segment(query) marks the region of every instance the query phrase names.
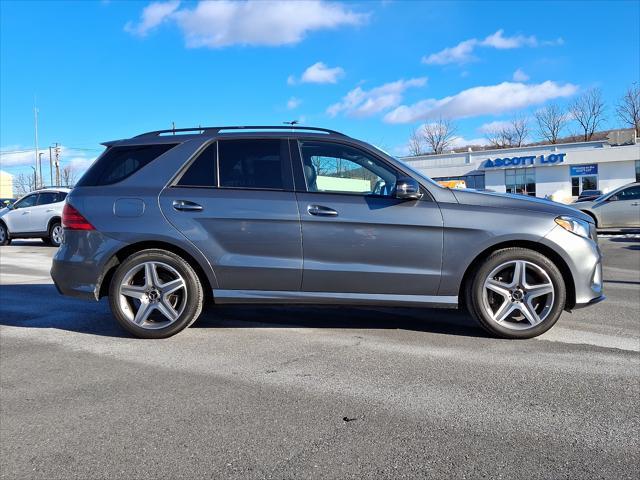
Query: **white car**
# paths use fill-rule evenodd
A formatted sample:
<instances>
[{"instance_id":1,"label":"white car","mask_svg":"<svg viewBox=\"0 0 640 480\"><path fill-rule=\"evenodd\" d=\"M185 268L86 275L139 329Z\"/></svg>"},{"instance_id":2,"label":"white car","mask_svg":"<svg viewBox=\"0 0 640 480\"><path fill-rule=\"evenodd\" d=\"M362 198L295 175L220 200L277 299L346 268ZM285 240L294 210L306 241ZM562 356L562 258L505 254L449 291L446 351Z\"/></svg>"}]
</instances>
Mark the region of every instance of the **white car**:
<instances>
[{"instance_id":1,"label":"white car","mask_svg":"<svg viewBox=\"0 0 640 480\"><path fill-rule=\"evenodd\" d=\"M65 188L47 188L32 192L24 196L11 205L0 210L0 245L8 245L14 238L41 238L45 243L57 247L61 244L63 236L63 229L61 223L62 212L66 197L71 189Z\"/></svg>"}]
</instances>

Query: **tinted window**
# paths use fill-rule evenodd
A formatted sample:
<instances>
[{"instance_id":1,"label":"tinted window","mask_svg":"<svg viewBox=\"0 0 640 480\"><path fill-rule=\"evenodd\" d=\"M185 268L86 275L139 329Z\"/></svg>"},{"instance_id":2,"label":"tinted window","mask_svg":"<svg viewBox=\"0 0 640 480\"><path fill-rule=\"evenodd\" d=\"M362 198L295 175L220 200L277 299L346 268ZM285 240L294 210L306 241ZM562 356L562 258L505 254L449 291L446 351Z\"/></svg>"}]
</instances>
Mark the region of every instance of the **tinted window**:
<instances>
[{"instance_id":1,"label":"tinted window","mask_svg":"<svg viewBox=\"0 0 640 480\"><path fill-rule=\"evenodd\" d=\"M217 146L215 142L205 149L191 164L181 177L177 184L179 186L210 187L214 187L217 185L216 178L216 166Z\"/></svg>"},{"instance_id":2,"label":"tinted window","mask_svg":"<svg viewBox=\"0 0 640 480\"><path fill-rule=\"evenodd\" d=\"M29 207L34 206L36 202L37 196L37 194L32 194L15 203L14 207L15 209Z\"/></svg>"},{"instance_id":3,"label":"tinted window","mask_svg":"<svg viewBox=\"0 0 640 480\"><path fill-rule=\"evenodd\" d=\"M619 200L635 200L640 199L640 186L634 186L625 189L621 191L617 194Z\"/></svg>"},{"instance_id":4,"label":"tinted window","mask_svg":"<svg viewBox=\"0 0 640 480\"><path fill-rule=\"evenodd\" d=\"M175 146L175 144L164 144L160 145L131 146L121 147L111 147L94 163L77 184L79 186L92 186L113 184L123 180L131 175L167 151Z\"/></svg>"},{"instance_id":5,"label":"tinted window","mask_svg":"<svg viewBox=\"0 0 640 480\"><path fill-rule=\"evenodd\" d=\"M397 176L393 170L380 160L360 150L346 145L323 142L309 142L301 142L304 172L308 190L315 192L331 192L389 196L394 193Z\"/></svg>"},{"instance_id":6,"label":"tinted window","mask_svg":"<svg viewBox=\"0 0 640 480\"><path fill-rule=\"evenodd\" d=\"M55 202L61 202L65 200L68 193L66 192L58 192L56 197Z\"/></svg>"},{"instance_id":7,"label":"tinted window","mask_svg":"<svg viewBox=\"0 0 640 480\"><path fill-rule=\"evenodd\" d=\"M57 196L58 196L57 192L43 192L38 195L37 204L38 205L45 205L53 203L57 201Z\"/></svg>"},{"instance_id":8,"label":"tinted window","mask_svg":"<svg viewBox=\"0 0 640 480\"><path fill-rule=\"evenodd\" d=\"M220 186L232 188L250 188L283 189L284 185L281 146L282 142L278 139L272 140L224 140L219 142L219 166Z\"/></svg>"}]
</instances>

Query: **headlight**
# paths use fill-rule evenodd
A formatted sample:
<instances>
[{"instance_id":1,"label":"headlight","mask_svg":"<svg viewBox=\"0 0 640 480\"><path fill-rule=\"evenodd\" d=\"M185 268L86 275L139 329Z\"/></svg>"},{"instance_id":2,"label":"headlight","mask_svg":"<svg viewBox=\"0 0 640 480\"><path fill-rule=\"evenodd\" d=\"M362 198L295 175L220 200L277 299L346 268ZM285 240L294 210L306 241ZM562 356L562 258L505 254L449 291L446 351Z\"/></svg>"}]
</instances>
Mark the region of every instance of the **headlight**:
<instances>
[{"instance_id":1,"label":"headlight","mask_svg":"<svg viewBox=\"0 0 640 480\"><path fill-rule=\"evenodd\" d=\"M566 230L579 236L586 238L590 238L590 225L588 222L575 218L568 216L560 216L555 219L555 222L560 226Z\"/></svg>"}]
</instances>

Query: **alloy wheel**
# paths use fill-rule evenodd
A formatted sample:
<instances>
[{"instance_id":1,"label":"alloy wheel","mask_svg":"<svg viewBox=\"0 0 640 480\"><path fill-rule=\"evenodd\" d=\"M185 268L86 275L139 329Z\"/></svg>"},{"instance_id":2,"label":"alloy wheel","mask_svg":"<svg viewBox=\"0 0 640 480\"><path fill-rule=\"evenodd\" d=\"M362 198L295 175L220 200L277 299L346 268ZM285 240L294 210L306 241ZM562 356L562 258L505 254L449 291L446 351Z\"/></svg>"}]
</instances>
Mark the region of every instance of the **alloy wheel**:
<instances>
[{"instance_id":1,"label":"alloy wheel","mask_svg":"<svg viewBox=\"0 0 640 480\"><path fill-rule=\"evenodd\" d=\"M64 234L63 227L60 225L55 225L52 230L51 233L51 238L52 242L56 245L60 245L62 243Z\"/></svg>"},{"instance_id":2,"label":"alloy wheel","mask_svg":"<svg viewBox=\"0 0 640 480\"><path fill-rule=\"evenodd\" d=\"M139 327L147 329L161 329L173 324L183 312L187 302L187 293L186 282L180 273L174 268L166 263L149 261L137 265L132 268L124 275L123 280L118 288L118 299L120 308L128 320Z\"/></svg>"},{"instance_id":3,"label":"alloy wheel","mask_svg":"<svg viewBox=\"0 0 640 480\"><path fill-rule=\"evenodd\" d=\"M491 320L501 326L515 330L525 330L533 328L543 322L549 315L554 306L555 292L553 284L548 274L539 266L531 262L523 260L513 260L501 264L490 272L484 281L482 303L485 310Z\"/></svg>"}]
</instances>

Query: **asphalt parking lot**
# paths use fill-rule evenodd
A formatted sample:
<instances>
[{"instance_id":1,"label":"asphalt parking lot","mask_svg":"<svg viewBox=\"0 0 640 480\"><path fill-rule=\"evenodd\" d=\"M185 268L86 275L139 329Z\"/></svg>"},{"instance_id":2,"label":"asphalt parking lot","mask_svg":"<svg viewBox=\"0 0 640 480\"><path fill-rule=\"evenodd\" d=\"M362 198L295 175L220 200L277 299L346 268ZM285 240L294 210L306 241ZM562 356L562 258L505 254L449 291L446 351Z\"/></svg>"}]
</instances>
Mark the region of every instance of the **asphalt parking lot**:
<instances>
[{"instance_id":1,"label":"asphalt parking lot","mask_svg":"<svg viewBox=\"0 0 640 480\"><path fill-rule=\"evenodd\" d=\"M143 341L130 337L112 321L106 301L89 303L59 296L48 275L53 249L33 241L0 248L0 436L0 477L9 479L126 478L410 478L637 478L640 468L640 237L619 236L600 239L605 256L606 303L568 314L548 333L529 342L490 339L463 314L445 310L364 308L242 307L209 308L194 326L175 337L160 341Z\"/></svg>"}]
</instances>

